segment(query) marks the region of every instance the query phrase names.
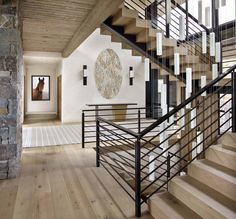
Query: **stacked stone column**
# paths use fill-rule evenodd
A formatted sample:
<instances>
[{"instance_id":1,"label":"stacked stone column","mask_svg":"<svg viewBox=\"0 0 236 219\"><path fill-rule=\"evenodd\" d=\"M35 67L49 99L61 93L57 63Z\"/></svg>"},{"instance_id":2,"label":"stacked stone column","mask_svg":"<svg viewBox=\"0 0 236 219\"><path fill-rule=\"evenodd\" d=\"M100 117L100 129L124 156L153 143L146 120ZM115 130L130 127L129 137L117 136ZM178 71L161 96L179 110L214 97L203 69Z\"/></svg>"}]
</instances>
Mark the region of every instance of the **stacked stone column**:
<instances>
[{"instance_id":1,"label":"stacked stone column","mask_svg":"<svg viewBox=\"0 0 236 219\"><path fill-rule=\"evenodd\" d=\"M16 177L19 171L22 145L22 126L21 128L22 120L22 85L23 77L22 73L23 65L22 59L21 28L21 23L19 17L19 6L18 1L0 0L0 179Z\"/></svg>"}]
</instances>

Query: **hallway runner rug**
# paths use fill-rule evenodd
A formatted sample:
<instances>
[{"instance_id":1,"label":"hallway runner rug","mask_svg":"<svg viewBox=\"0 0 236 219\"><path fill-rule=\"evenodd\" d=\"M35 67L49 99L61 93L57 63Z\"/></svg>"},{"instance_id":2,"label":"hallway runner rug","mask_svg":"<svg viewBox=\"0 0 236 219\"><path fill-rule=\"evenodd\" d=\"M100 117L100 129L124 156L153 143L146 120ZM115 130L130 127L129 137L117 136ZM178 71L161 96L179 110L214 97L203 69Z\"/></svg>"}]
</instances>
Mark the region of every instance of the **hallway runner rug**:
<instances>
[{"instance_id":1,"label":"hallway runner rug","mask_svg":"<svg viewBox=\"0 0 236 219\"><path fill-rule=\"evenodd\" d=\"M30 147L49 146L63 145L74 144L78 144L82 142L81 136L81 125L55 125L54 126L50 126L28 127L23 127L23 147Z\"/></svg>"}]
</instances>

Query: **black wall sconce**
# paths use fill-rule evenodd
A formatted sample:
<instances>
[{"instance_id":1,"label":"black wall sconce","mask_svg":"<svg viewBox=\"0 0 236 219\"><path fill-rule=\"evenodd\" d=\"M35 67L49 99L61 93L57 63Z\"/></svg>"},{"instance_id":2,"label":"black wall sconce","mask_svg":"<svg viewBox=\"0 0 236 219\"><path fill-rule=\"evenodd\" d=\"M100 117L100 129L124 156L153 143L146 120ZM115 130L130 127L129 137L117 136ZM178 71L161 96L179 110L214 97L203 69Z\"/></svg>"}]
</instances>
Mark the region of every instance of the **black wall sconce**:
<instances>
[{"instance_id":1,"label":"black wall sconce","mask_svg":"<svg viewBox=\"0 0 236 219\"><path fill-rule=\"evenodd\" d=\"M83 65L83 85L86 86L87 84L87 77L88 77L87 73L88 69L87 71L87 65Z\"/></svg>"},{"instance_id":2,"label":"black wall sconce","mask_svg":"<svg viewBox=\"0 0 236 219\"><path fill-rule=\"evenodd\" d=\"M129 67L129 83L131 87L133 85L134 73L133 67Z\"/></svg>"}]
</instances>

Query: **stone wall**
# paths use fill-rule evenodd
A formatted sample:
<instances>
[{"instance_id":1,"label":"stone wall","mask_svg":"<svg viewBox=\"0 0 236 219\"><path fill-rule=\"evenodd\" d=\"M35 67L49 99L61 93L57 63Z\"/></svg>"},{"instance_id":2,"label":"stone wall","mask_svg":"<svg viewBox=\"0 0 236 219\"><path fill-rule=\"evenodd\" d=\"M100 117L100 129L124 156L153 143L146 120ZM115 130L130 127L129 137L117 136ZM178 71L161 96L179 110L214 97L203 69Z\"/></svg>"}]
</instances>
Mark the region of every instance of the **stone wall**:
<instances>
[{"instance_id":1,"label":"stone wall","mask_svg":"<svg viewBox=\"0 0 236 219\"><path fill-rule=\"evenodd\" d=\"M21 23L19 17L19 5L18 1L0 0L0 179L11 178L17 175L20 165L22 133L22 93L23 70L21 33Z\"/></svg>"}]
</instances>

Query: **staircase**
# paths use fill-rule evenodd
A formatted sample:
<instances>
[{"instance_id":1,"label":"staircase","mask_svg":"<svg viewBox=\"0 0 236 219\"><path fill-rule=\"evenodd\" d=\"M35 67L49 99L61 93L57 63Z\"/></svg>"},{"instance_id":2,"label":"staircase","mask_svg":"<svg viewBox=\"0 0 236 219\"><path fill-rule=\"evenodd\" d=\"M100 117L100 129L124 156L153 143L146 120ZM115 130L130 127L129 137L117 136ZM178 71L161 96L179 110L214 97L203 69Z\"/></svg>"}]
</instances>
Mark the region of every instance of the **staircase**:
<instances>
[{"instance_id":1,"label":"staircase","mask_svg":"<svg viewBox=\"0 0 236 219\"><path fill-rule=\"evenodd\" d=\"M177 105L170 112L167 100L167 110L162 117L146 128L137 133L98 116L96 123L96 135L97 167L103 166L117 182L135 202L135 216L140 217L142 213L142 206L147 204L152 217L160 219L174 218L236 218L236 103L236 68L235 61L230 58L234 52L231 48L235 46L234 37L232 40L219 38L222 48L221 58L218 62L209 54L209 50L203 53L203 31L207 34L207 41L210 32L215 31L215 27L210 30L198 23L198 21L175 1L171 0L171 23L167 23L167 16L162 17L167 13L167 1L162 0L158 1L126 0L124 4L110 17L101 24L101 34L111 36L111 41L115 43L121 43L123 49L131 50L133 56L141 56L144 61L149 60L151 70L158 74L158 78L165 79L165 81L175 81L179 88L186 87L185 91ZM186 15L186 35L183 40L180 33L176 32L174 22L179 28L181 23L177 23L175 13ZM180 73L176 74L176 54L180 59ZM205 85L200 87L199 81L205 75L207 80ZM189 81L186 68L192 68L192 77ZM157 38L161 33L161 55ZM189 84L195 88L187 95L187 88ZM217 65L216 72L213 72L213 64ZM154 9L154 15L150 12Z\"/></svg>"},{"instance_id":2,"label":"staircase","mask_svg":"<svg viewBox=\"0 0 236 219\"><path fill-rule=\"evenodd\" d=\"M150 212L153 217L159 219L170 219L174 218L177 219L200 218L236 218L236 133L227 133L222 138L219 144L211 146L206 152L206 158L192 162L188 167L187 176L180 176L176 177L169 182L168 188L168 192L162 192L151 197L148 203Z\"/></svg>"},{"instance_id":3,"label":"staircase","mask_svg":"<svg viewBox=\"0 0 236 219\"><path fill-rule=\"evenodd\" d=\"M149 58L151 63L151 69L158 69L162 77L168 75L170 81L179 81L181 86L185 86L184 80L186 79L186 67L192 68L193 76L193 80L199 80L203 74L208 77L206 79L212 79L212 75L211 71L212 65L212 60L208 53L204 54L200 53L202 49L201 44L201 34L198 33L197 39L193 39L188 41L179 42L178 38L166 37L165 30L153 25L153 21L144 19L145 14L132 8L129 3L122 5L118 11L101 25L101 35L111 35L111 42L117 42L122 44L122 48L131 50L133 56L142 56L143 58ZM180 57L180 75L176 75L174 72L174 53L178 53ZM156 39L157 33L162 33L162 55L157 56L157 46ZM197 28L200 26L196 23Z\"/></svg>"}]
</instances>

